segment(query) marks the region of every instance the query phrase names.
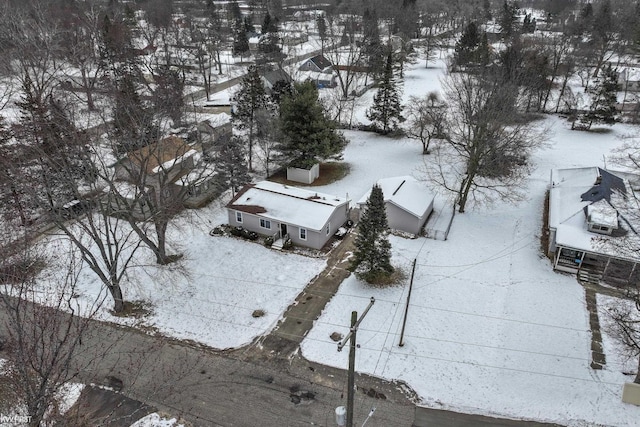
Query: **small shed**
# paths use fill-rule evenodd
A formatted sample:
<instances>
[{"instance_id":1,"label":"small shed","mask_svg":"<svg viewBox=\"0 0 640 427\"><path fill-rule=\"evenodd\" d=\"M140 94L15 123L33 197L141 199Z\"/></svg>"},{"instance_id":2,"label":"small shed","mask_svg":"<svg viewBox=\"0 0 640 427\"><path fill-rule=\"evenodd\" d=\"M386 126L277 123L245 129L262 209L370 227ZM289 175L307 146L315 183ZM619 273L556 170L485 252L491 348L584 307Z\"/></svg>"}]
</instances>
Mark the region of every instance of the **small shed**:
<instances>
[{"instance_id":1,"label":"small shed","mask_svg":"<svg viewBox=\"0 0 640 427\"><path fill-rule=\"evenodd\" d=\"M414 178L410 176L401 176L388 178L378 180L377 184L382 190L384 197L385 206L388 222L391 229L402 231L416 235L420 234L422 229L433 209L434 195ZM361 214L364 210L371 191L370 189L357 203L360 208Z\"/></svg>"}]
</instances>

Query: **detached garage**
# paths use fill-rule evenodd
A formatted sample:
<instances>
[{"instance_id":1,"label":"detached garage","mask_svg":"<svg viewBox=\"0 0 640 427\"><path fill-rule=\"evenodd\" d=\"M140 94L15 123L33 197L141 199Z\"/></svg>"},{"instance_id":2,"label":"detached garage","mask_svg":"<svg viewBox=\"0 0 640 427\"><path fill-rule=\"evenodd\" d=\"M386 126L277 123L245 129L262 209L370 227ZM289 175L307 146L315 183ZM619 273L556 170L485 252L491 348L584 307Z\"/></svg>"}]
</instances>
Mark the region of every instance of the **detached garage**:
<instances>
[{"instance_id":1,"label":"detached garage","mask_svg":"<svg viewBox=\"0 0 640 427\"><path fill-rule=\"evenodd\" d=\"M422 229L433 209L434 196L430 191L411 176L401 176L381 179L376 183L382 190L384 197L386 212L389 225L391 229L402 231L416 235L420 234ZM371 191L370 190L357 202L362 214Z\"/></svg>"}]
</instances>

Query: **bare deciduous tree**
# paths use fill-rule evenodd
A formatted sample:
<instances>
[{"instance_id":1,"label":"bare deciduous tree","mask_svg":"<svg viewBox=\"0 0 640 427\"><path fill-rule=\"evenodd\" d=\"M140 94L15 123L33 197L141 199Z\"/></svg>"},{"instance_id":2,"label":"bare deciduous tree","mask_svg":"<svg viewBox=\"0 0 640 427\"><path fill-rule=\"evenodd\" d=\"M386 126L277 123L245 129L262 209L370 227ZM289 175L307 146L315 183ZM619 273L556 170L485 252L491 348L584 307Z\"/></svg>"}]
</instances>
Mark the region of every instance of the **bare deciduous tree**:
<instances>
[{"instance_id":1,"label":"bare deciduous tree","mask_svg":"<svg viewBox=\"0 0 640 427\"><path fill-rule=\"evenodd\" d=\"M632 358L636 358L638 362L636 375L633 382L640 385L640 289L636 286L627 287L627 297L631 299L627 304L622 301L617 304L611 305L607 307L607 312L613 322L607 327L607 332L613 336L616 340L622 344L627 357Z\"/></svg>"},{"instance_id":2,"label":"bare deciduous tree","mask_svg":"<svg viewBox=\"0 0 640 427\"><path fill-rule=\"evenodd\" d=\"M429 147L432 139L445 137L446 109L445 104L441 101L437 92L431 92L422 97L411 96L407 105L407 125L405 130L407 137L421 141L422 147L422 154L429 154Z\"/></svg>"},{"instance_id":3,"label":"bare deciduous tree","mask_svg":"<svg viewBox=\"0 0 640 427\"><path fill-rule=\"evenodd\" d=\"M525 120L517 111L517 90L512 86L482 79L480 77L467 74L451 74L444 83L445 97L449 112L448 122L448 130L444 143L437 151L436 169L431 171L432 178L441 186L457 195L458 212L464 212L470 198L477 202L488 202L497 197L509 201L519 200L522 194L517 191L530 168L528 157L532 150L544 143L543 132L532 123Z\"/></svg>"},{"instance_id":4,"label":"bare deciduous tree","mask_svg":"<svg viewBox=\"0 0 640 427\"><path fill-rule=\"evenodd\" d=\"M4 346L9 362L3 367L13 395L8 403L28 417L30 426L48 425L60 418L61 391L65 385L77 378L78 370L83 368L73 363L76 355L82 351L86 360L94 360L109 349L103 346L99 349L82 345L84 336L90 322L103 302L103 294L87 306L82 307L77 303L78 292L77 285L82 262L62 248L56 255L69 255L44 281L49 284L35 283L36 276L45 265L55 261L56 256L47 256L43 250L21 240L20 247L13 255L2 260L0 267L0 304L2 308L0 316L0 329L5 336Z\"/></svg>"}]
</instances>

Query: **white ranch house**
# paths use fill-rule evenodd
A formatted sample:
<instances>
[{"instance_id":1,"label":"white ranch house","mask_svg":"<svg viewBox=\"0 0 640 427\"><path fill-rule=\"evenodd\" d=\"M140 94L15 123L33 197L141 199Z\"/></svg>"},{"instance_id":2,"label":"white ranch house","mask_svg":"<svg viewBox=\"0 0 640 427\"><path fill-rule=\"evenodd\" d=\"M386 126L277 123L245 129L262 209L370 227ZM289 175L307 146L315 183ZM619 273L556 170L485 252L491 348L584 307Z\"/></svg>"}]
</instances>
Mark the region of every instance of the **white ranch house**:
<instances>
[{"instance_id":1,"label":"white ranch house","mask_svg":"<svg viewBox=\"0 0 640 427\"><path fill-rule=\"evenodd\" d=\"M577 273L581 280L602 281L615 285L624 286L631 282L636 282L640 277L640 260L634 248L640 248L638 207L635 193L640 182L639 177L620 172L610 171L597 167L557 169L551 170L551 181L549 197L549 240L548 253L552 257L554 270Z\"/></svg>"},{"instance_id":2,"label":"white ranch house","mask_svg":"<svg viewBox=\"0 0 640 427\"><path fill-rule=\"evenodd\" d=\"M433 209L434 196L429 190L422 185L414 178L410 176L402 176L382 179L378 180L376 184L381 188L384 196L385 208L390 229L397 230L417 235L421 233L421 231ZM370 189L357 203L360 209L362 215L371 191Z\"/></svg>"},{"instance_id":3,"label":"white ranch house","mask_svg":"<svg viewBox=\"0 0 640 427\"><path fill-rule=\"evenodd\" d=\"M268 181L262 181L244 187L227 205L229 224L233 226L241 226L260 235L273 237L275 242L288 236L294 245L318 249L322 248L348 219L349 213L349 202L346 198L321 193Z\"/></svg>"}]
</instances>

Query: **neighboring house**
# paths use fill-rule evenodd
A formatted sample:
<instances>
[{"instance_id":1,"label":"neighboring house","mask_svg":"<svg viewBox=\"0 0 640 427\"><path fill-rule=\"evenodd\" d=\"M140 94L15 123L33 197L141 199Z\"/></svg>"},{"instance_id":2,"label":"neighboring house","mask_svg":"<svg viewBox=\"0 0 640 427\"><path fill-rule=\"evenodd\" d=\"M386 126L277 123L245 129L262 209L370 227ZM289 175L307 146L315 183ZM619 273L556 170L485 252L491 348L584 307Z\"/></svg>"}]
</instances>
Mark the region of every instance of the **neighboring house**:
<instances>
[{"instance_id":1,"label":"neighboring house","mask_svg":"<svg viewBox=\"0 0 640 427\"><path fill-rule=\"evenodd\" d=\"M293 46L305 43L307 42L309 38L307 33L298 31L296 32L284 32L282 35L282 43L287 46Z\"/></svg>"},{"instance_id":2,"label":"neighboring house","mask_svg":"<svg viewBox=\"0 0 640 427\"><path fill-rule=\"evenodd\" d=\"M129 153L114 165L117 179L133 184L139 188L145 188L151 198L158 192L163 191L165 195L179 200L184 207L195 207L203 205L217 195L221 189L217 184L217 176L211 166L202 161L202 153L179 137L171 136Z\"/></svg>"},{"instance_id":3,"label":"neighboring house","mask_svg":"<svg viewBox=\"0 0 640 427\"><path fill-rule=\"evenodd\" d=\"M636 267L640 259L635 249L640 248L638 207L633 188L638 188L640 177L619 172L609 171L596 167L557 169L551 170L548 219L549 239L548 254L552 257L554 270L577 273L581 280L597 281L601 280L616 285L625 285L640 279L640 268Z\"/></svg>"},{"instance_id":4,"label":"neighboring house","mask_svg":"<svg viewBox=\"0 0 640 427\"><path fill-rule=\"evenodd\" d=\"M376 183L382 190L384 196L385 208L390 229L402 231L416 235L420 234L422 229L433 209L434 196L423 186L411 176L396 177L381 179ZM370 189L357 203L360 208L362 215L371 191Z\"/></svg>"},{"instance_id":5,"label":"neighboring house","mask_svg":"<svg viewBox=\"0 0 640 427\"><path fill-rule=\"evenodd\" d=\"M327 58L322 55L317 55L308 59L301 64L299 68L300 71L309 71L321 73L331 73L333 68L332 64Z\"/></svg>"},{"instance_id":6,"label":"neighboring house","mask_svg":"<svg viewBox=\"0 0 640 427\"><path fill-rule=\"evenodd\" d=\"M334 73L329 73L309 71L300 71L298 76L299 81L313 81L317 88L333 88L337 86L337 77Z\"/></svg>"},{"instance_id":7,"label":"neighboring house","mask_svg":"<svg viewBox=\"0 0 640 427\"><path fill-rule=\"evenodd\" d=\"M279 82L292 83L293 79L286 71L279 67L277 68L267 69L262 72L262 80L264 85L267 92L270 93L275 85Z\"/></svg>"},{"instance_id":8,"label":"neighboring house","mask_svg":"<svg viewBox=\"0 0 640 427\"><path fill-rule=\"evenodd\" d=\"M129 153L115 165L117 177L123 180L135 183L142 182L147 185L155 186L174 181L177 177L194 168L194 155L198 152L178 136L170 136Z\"/></svg>"},{"instance_id":9,"label":"neighboring house","mask_svg":"<svg viewBox=\"0 0 640 427\"><path fill-rule=\"evenodd\" d=\"M239 226L262 235L273 237L275 241L282 239L288 236L295 245L321 249L348 219L349 211L349 201L345 198L320 193L268 181L263 181L245 186L226 206L230 225Z\"/></svg>"},{"instance_id":10,"label":"neighboring house","mask_svg":"<svg viewBox=\"0 0 640 427\"><path fill-rule=\"evenodd\" d=\"M618 72L618 83L623 91L628 91L633 92L640 91L640 68L627 67Z\"/></svg>"},{"instance_id":11,"label":"neighboring house","mask_svg":"<svg viewBox=\"0 0 640 427\"><path fill-rule=\"evenodd\" d=\"M222 143L226 142L232 135L232 126L230 121L217 125L212 124L210 120L203 120L197 124L196 128L198 137L198 142L201 144L203 153L210 155L218 149Z\"/></svg>"}]
</instances>

